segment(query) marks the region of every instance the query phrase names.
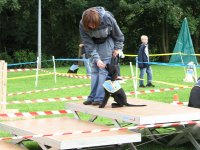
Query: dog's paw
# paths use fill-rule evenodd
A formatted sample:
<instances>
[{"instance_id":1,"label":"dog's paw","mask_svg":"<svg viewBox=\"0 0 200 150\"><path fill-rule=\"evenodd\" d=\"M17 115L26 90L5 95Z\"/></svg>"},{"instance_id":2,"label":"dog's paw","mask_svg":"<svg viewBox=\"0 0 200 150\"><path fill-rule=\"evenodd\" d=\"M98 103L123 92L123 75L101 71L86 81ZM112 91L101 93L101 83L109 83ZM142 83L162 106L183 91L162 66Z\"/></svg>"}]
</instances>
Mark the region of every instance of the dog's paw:
<instances>
[{"instance_id":1,"label":"dog's paw","mask_svg":"<svg viewBox=\"0 0 200 150\"><path fill-rule=\"evenodd\" d=\"M100 105L99 104L99 108L104 108L104 106Z\"/></svg>"}]
</instances>

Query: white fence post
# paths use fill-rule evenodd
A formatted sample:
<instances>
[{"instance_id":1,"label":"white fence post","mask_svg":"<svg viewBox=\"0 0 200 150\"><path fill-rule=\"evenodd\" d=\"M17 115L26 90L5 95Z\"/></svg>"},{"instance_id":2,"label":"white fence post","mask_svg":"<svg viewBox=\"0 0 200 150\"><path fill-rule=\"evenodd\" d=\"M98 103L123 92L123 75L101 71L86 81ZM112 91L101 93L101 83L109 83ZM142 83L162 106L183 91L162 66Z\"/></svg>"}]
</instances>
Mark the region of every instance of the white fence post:
<instances>
[{"instance_id":1,"label":"white fence post","mask_svg":"<svg viewBox=\"0 0 200 150\"><path fill-rule=\"evenodd\" d=\"M54 73L54 80L56 84L56 71L55 58L56 57L52 56L53 63Z\"/></svg>"},{"instance_id":2,"label":"white fence post","mask_svg":"<svg viewBox=\"0 0 200 150\"><path fill-rule=\"evenodd\" d=\"M39 67L39 57L37 57L37 63L36 76L35 85L37 88L38 84L38 79Z\"/></svg>"},{"instance_id":3,"label":"white fence post","mask_svg":"<svg viewBox=\"0 0 200 150\"><path fill-rule=\"evenodd\" d=\"M137 80L134 79L137 77L134 77L134 73L133 69L132 62L130 62L131 74L132 76L133 86L135 94L135 98L137 98L137 83L136 85Z\"/></svg>"}]
</instances>

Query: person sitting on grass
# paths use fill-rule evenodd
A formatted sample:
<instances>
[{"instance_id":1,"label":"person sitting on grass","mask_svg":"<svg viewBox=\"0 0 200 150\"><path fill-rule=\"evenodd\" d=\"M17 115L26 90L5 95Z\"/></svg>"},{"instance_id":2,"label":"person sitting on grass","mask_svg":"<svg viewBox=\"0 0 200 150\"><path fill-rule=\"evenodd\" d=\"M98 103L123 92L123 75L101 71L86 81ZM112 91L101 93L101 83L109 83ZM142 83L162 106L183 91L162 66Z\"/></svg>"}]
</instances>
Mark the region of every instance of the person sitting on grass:
<instances>
[{"instance_id":1,"label":"person sitting on grass","mask_svg":"<svg viewBox=\"0 0 200 150\"><path fill-rule=\"evenodd\" d=\"M141 43L138 53L138 66L140 69L140 74L139 87L145 88L144 83L144 75L146 71L147 75L147 81L148 79L146 87L156 87L151 83L152 81L152 71L150 66L148 62L149 62L149 56L148 41L148 37L146 35L142 35L141 38L142 45Z\"/></svg>"}]
</instances>

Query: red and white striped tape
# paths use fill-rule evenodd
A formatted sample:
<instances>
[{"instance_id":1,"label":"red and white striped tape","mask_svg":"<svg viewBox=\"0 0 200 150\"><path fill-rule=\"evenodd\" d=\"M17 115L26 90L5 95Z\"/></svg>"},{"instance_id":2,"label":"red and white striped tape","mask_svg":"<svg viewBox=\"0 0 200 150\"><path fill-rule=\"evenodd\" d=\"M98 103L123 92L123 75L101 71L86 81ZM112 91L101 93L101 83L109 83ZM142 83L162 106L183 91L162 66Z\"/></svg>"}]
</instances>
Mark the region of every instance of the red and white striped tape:
<instances>
[{"instance_id":1,"label":"red and white striped tape","mask_svg":"<svg viewBox=\"0 0 200 150\"><path fill-rule=\"evenodd\" d=\"M78 78L85 79L89 79L92 77L84 75L80 75L68 74L70 73L66 74L56 73L57 76L61 76L73 78ZM40 69L40 71L51 74L54 74L54 72L51 72L46 70Z\"/></svg>"},{"instance_id":2,"label":"red and white striped tape","mask_svg":"<svg viewBox=\"0 0 200 150\"><path fill-rule=\"evenodd\" d=\"M11 93L8 94L8 96L13 96L18 95L29 94L43 92L54 91L58 90L62 90L70 88L76 88L90 86L90 84L85 84L81 85L69 86L57 88L53 88L40 90L36 90L23 92Z\"/></svg>"},{"instance_id":3,"label":"red and white striped tape","mask_svg":"<svg viewBox=\"0 0 200 150\"><path fill-rule=\"evenodd\" d=\"M89 79L92 77L85 75L80 75L70 74L68 73L64 74L56 73L56 75L61 76L63 76L73 78L78 78ZM47 70L40 69L40 71L45 72L50 74L54 74L54 72L47 71ZM130 79L133 77L124 76L121 78L126 79Z\"/></svg>"},{"instance_id":4,"label":"red and white striped tape","mask_svg":"<svg viewBox=\"0 0 200 150\"><path fill-rule=\"evenodd\" d=\"M117 128L101 129L88 130L82 131L66 132L52 133L44 134L28 135L12 137L6 137L0 138L0 141L5 140L10 140L25 139L29 139L43 137L57 136L66 135L75 135L79 134L94 133L105 132L120 131L133 130L138 129L151 128L155 128L170 127L174 127L184 125L192 125L199 124L200 122L200 121L187 121L183 122L177 122L173 123L157 124L145 125L141 125L130 127Z\"/></svg>"},{"instance_id":5,"label":"red and white striped tape","mask_svg":"<svg viewBox=\"0 0 200 150\"><path fill-rule=\"evenodd\" d=\"M178 90L182 89L191 88L191 86L185 86L181 87L169 88L162 89L164 88L158 89L147 90L134 92L135 91L128 93L125 94L127 95L134 95L135 93L140 94L144 94L155 93L162 92L171 91Z\"/></svg>"},{"instance_id":6,"label":"red and white striped tape","mask_svg":"<svg viewBox=\"0 0 200 150\"><path fill-rule=\"evenodd\" d=\"M29 112L24 112L12 113L8 113L0 114L0 118L9 118L24 117L43 116L47 115L51 115L64 114L68 114L73 112L70 110L52 110L50 111L45 111Z\"/></svg>"},{"instance_id":7,"label":"red and white striped tape","mask_svg":"<svg viewBox=\"0 0 200 150\"><path fill-rule=\"evenodd\" d=\"M47 98L43 99L31 100L15 101L6 102L6 104L19 104L28 103L26 104L35 103L51 102L63 101L70 100L80 100L87 99L87 96L75 96L77 97L73 97L57 98L49 98L49 99ZM186 86L182 87L171 88L161 89L149 90L141 91L137 91L137 94L148 94L158 92L156 93L161 92L163 92L177 90L188 88L192 88L189 86ZM134 92L127 92L126 95L128 96L133 95L136 93ZM3 103L1 102L0 102L1 105Z\"/></svg>"},{"instance_id":8,"label":"red and white striped tape","mask_svg":"<svg viewBox=\"0 0 200 150\"><path fill-rule=\"evenodd\" d=\"M34 68L24 68L22 69L8 69L7 72L17 72L26 71L37 70Z\"/></svg>"},{"instance_id":9,"label":"red and white striped tape","mask_svg":"<svg viewBox=\"0 0 200 150\"><path fill-rule=\"evenodd\" d=\"M88 96L78 96L74 97L70 97L58 98L48 98L44 99L30 100L16 101L12 101L4 103L6 102L0 102L0 104L25 104L23 103L27 104L36 103L53 102L63 101L70 100L80 100L87 99Z\"/></svg>"}]
</instances>

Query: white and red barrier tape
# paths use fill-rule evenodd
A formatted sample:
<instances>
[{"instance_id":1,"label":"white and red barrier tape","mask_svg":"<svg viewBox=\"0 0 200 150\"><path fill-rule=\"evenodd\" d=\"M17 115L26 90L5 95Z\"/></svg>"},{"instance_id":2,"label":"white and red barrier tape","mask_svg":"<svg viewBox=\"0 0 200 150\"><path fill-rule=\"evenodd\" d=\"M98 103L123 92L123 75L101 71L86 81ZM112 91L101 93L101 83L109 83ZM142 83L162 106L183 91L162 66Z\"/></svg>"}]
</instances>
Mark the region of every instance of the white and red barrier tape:
<instances>
[{"instance_id":1,"label":"white and red barrier tape","mask_svg":"<svg viewBox=\"0 0 200 150\"><path fill-rule=\"evenodd\" d=\"M7 72L17 72L26 71L37 70L34 68L24 68L22 69L8 69Z\"/></svg>"},{"instance_id":2,"label":"white and red barrier tape","mask_svg":"<svg viewBox=\"0 0 200 150\"><path fill-rule=\"evenodd\" d=\"M155 128L170 127L174 127L184 125L192 125L199 124L200 122L200 121L186 121L184 122L177 122L173 123L157 124L145 125L141 125L130 127L114 128L104 129L100 129L88 130L82 131L66 132L52 133L44 134L28 135L12 137L6 137L0 138L0 141L5 140L12 140L23 139L27 139L43 137L57 136L66 135L73 135L89 133L107 132L116 131L120 131L133 130L138 129L151 128Z\"/></svg>"},{"instance_id":3,"label":"white and red barrier tape","mask_svg":"<svg viewBox=\"0 0 200 150\"><path fill-rule=\"evenodd\" d=\"M61 76L73 78L78 78L89 79L92 77L85 75L79 75L67 73L65 74L60 73L56 73L56 75ZM46 70L40 69L40 71L45 72L50 74L54 74L54 72L51 72ZM130 79L133 77L124 76L121 78L126 79Z\"/></svg>"},{"instance_id":4,"label":"white and red barrier tape","mask_svg":"<svg viewBox=\"0 0 200 150\"><path fill-rule=\"evenodd\" d=\"M70 100L80 100L87 99L88 96L78 96L74 97L70 97L58 98L48 98L44 99L30 100L16 101L5 102L7 103L3 102L5 103L0 102L0 104L25 104L23 103L27 104L36 103L53 102L63 101Z\"/></svg>"},{"instance_id":5,"label":"white and red barrier tape","mask_svg":"<svg viewBox=\"0 0 200 150\"><path fill-rule=\"evenodd\" d=\"M13 96L18 95L29 94L43 92L54 91L58 90L62 90L70 88L76 88L90 86L90 84L85 84L81 85L69 86L57 88L53 88L40 90L36 90L23 92L11 93L8 94L8 96Z\"/></svg>"},{"instance_id":6,"label":"white and red barrier tape","mask_svg":"<svg viewBox=\"0 0 200 150\"><path fill-rule=\"evenodd\" d=\"M70 110L52 110L50 111L45 111L29 112L24 112L12 113L8 113L0 114L0 118L9 118L24 117L31 117L40 116L51 115L64 114L68 114L73 112Z\"/></svg>"},{"instance_id":7,"label":"white and red barrier tape","mask_svg":"<svg viewBox=\"0 0 200 150\"><path fill-rule=\"evenodd\" d=\"M32 103L36 103L51 102L63 101L70 100L80 100L87 99L87 96L77 96L75 97L56 98L47 98L43 99L31 100L15 101L6 102L6 104L19 104L28 103L28 104ZM190 86L186 86L184 87L169 88L163 89L148 90L142 91L137 91L137 94L148 94L157 92L161 92L170 91L182 89L188 88L192 88ZM128 96L133 95L136 93L134 92L127 92L126 95ZM0 103L1 105L1 101Z\"/></svg>"},{"instance_id":8,"label":"white and red barrier tape","mask_svg":"<svg viewBox=\"0 0 200 150\"><path fill-rule=\"evenodd\" d=\"M138 94L146 94L153 93L162 92L171 91L178 90L182 89L191 88L191 86L185 86L181 87L169 88L162 89L164 88L158 89L147 90L141 91L137 91L137 95ZM129 92L131 93L126 93L126 95L134 95L136 92Z\"/></svg>"},{"instance_id":9,"label":"white and red barrier tape","mask_svg":"<svg viewBox=\"0 0 200 150\"><path fill-rule=\"evenodd\" d=\"M69 74L68 72L68 74L56 73L57 76L61 76L73 78L79 78L86 79L90 79L91 77L90 76L82 75ZM51 74L54 74L54 72L51 72L46 70L40 69L40 71Z\"/></svg>"}]
</instances>

